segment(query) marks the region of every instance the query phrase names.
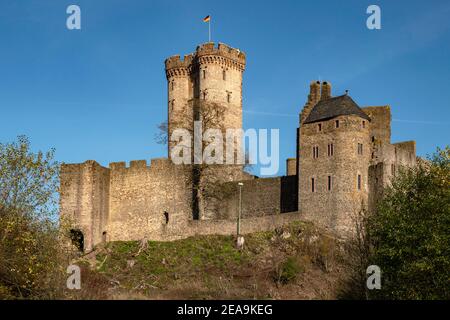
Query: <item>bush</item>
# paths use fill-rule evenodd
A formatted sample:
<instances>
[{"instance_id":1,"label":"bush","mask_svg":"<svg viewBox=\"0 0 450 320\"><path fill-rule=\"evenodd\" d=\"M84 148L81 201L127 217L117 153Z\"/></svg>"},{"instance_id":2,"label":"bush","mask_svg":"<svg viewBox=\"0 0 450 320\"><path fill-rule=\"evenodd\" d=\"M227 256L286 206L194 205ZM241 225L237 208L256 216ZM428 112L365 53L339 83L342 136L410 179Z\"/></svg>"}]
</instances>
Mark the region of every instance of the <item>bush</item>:
<instances>
[{"instance_id":1,"label":"bush","mask_svg":"<svg viewBox=\"0 0 450 320\"><path fill-rule=\"evenodd\" d=\"M297 258L291 256L286 259L281 265L278 269L276 277L276 281L280 283L285 284L289 283L293 281L297 278L298 274L304 271Z\"/></svg>"},{"instance_id":2,"label":"bush","mask_svg":"<svg viewBox=\"0 0 450 320\"><path fill-rule=\"evenodd\" d=\"M15 142L7 144L0 144L0 289L0 298L7 299L21 298L32 299L48 299L61 297L65 286L66 270L69 260L61 240L56 215L56 196L58 181L58 164L53 161L53 151L34 153L30 151L30 145L28 139L22 136Z\"/></svg>"},{"instance_id":3,"label":"bush","mask_svg":"<svg viewBox=\"0 0 450 320\"><path fill-rule=\"evenodd\" d=\"M403 171L387 190L375 213L369 217L367 228L372 250L370 262L380 267L382 271L382 290L375 290L370 292L372 298L395 299L450 299L450 147L440 150L430 158L428 163L423 163L412 169Z\"/></svg>"}]
</instances>

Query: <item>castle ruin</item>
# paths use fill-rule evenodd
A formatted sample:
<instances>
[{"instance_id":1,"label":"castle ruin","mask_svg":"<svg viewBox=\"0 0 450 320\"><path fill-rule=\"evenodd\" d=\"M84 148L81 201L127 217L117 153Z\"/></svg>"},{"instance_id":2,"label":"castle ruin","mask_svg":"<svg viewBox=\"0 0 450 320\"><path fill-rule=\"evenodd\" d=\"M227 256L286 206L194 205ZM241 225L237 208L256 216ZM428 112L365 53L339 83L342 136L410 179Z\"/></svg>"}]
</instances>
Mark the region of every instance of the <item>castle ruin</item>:
<instances>
[{"instance_id":1,"label":"castle ruin","mask_svg":"<svg viewBox=\"0 0 450 320\"><path fill-rule=\"evenodd\" d=\"M326 228L340 236L348 235L353 229L352 216L363 208L368 210L375 205L383 190L401 166L414 166L416 161L415 141L391 144L391 115L389 106L359 107L348 94L333 97L330 82L312 81L306 103L300 113L296 145L296 157L287 159L285 176L266 178L255 177L245 172L242 165L213 165L200 169L194 165L176 165L171 160L172 141L168 140L168 158L131 161L128 167L125 162L110 163L106 168L92 160L79 164L65 164L61 166L60 207L61 217L72 221L72 231L82 236L82 248L88 251L101 242L125 240L174 240L198 234L235 234L239 194L237 184L242 181L242 223L241 232L245 233L272 229L290 221L307 220ZM221 124L221 129L242 129L242 82L246 59L244 52L222 44L207 43L197 47L195 52L182 58L173 56L165 60L168 95L168 137L178 128L193 129L193 121L203 119L209 104L221 111L213 113L212 124ZM239 141L235 145L236 150L242 147Z\"/></svg>"}]
</instances>

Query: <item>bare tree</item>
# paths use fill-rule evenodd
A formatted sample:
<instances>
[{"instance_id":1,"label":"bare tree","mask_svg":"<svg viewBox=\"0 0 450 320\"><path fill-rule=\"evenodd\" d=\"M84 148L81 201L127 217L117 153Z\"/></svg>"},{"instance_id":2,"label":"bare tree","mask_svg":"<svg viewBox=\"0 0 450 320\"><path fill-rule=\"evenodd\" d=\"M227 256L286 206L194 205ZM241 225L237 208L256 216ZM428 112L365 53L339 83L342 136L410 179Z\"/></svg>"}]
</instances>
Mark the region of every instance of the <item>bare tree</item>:
<instances>
[{"instance_id":1,"label":"bare tree","mask_svg":"<svg viewBox=\"0 0 450 320\"><path fill-rule=\"evenodd\" d=\"M170 117L170 122L163 122L158 125L159 132L154 136L157 143L170 145L170 136L175 129L184 129L188 131L191 137L194 137L194 121L201 121L202 127L202 136L209 129L221 130L222 137L225 137L227 126L227 120L226 116L229 111L224 106L217 103L205 100L193 99L182 107L175 110L171 110ZM242 179L243 165L213 164L208 164L203 161L199 164L194 164L187 166L187 170L191 171L189 184L193 188L192 207L194 220L200 218L200 212L214 211L215 202L220 197L223 182ZM211 138L208 142L203 140L201 153L215 140ZM193 163L194 157L191 153L191 163ZM236 157L237 151L237 147L234 151ZM190 149L193 150L193 141ZM212 208L208 211L207 206ZM225 157L223 161L225 164Z\"/></svg>"}]
</instances>

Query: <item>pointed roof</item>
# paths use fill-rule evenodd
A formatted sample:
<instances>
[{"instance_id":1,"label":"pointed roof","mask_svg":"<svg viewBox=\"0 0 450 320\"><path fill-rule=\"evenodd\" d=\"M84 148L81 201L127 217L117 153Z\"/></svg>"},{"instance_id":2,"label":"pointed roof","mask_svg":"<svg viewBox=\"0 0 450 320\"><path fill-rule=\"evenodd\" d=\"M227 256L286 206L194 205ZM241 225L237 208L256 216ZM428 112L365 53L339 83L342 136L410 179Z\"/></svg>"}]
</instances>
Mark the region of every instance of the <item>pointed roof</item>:
<instances>
[{"instance_id":1,"label":"pointed roof","mask_svg":"<svg viewBox=\"0 0 450 320\"><path fill-rule=\"evenodd\" d=\"M320 101L315 105L308 116L304 122L304 124L327 120L338 116L345 115L356 115L362 118L370 121L370 117L359 107L349 95L342 95L339 96Z\"/></svg>"}]
</instances>

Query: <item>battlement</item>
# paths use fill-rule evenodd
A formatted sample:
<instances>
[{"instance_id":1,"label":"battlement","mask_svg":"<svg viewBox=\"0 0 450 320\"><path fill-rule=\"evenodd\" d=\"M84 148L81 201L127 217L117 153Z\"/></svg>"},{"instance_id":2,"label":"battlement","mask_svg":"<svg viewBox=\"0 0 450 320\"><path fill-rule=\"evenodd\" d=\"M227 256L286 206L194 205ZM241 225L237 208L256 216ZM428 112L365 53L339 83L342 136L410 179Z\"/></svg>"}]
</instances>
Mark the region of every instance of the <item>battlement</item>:
<instances>
[{"instance_id":1,"label":"battlement","mask_svg":"<svg viewBox=\"0 0 450 320\"><path fill-rule=\"evenodd\" d=\"M239 50L222 43L218 43L217 47L213 42L209 42L197 46L195 53L187 54L182 60L180 55L175 55L168 58L165 61L166 76L169 77L178 75L187 76L193 67L192 65L195 59L200 63L222 63L239 69L244 70L246 61L246 57L245 53Z\"/></svg>"},{"instance_id":2,"label":"battlement","mask_svg":"<svg viewBox=\"0 0 450 320\"><path fill-rule=\"evenodd\" d=\"M234 48L222 43L218 43L216 48L213 42L208 42L210 43L205 43L198 46L196 50L196 54L198 57L208 55L215 55L224 57L235 61L242 64L245 64L246 58L245 53L238 49Z\"/></svg>"},{"instance_id":3,"label":"battlement","mask_svg":"<svg viewBox=\"0 0 450 320\"><path fill-rule=\"evenodd\" d=\"M145 169L160 170L168 167L169 166L173 165L172 161L167 158L155 158L150 160L150 166L146 160L130 160L128 167L126 161L118 162L113 162L109 164L109 169L114 171L132 169Z\"/></svg>"},{"instance_id":4,"label":"battlement","mask_svg":"<svg viewBox=\"0 0 450 320\"><path fill-rule=\"evenodd\" d=\"M165 60L165 66L166 70L181 68L182 69L188 69L192 63L194 56L193 54L187 54L189 55L185 55L183 59L181 59L180 55L175 55L170 57Z\"/></svg>"}]
</instances>

